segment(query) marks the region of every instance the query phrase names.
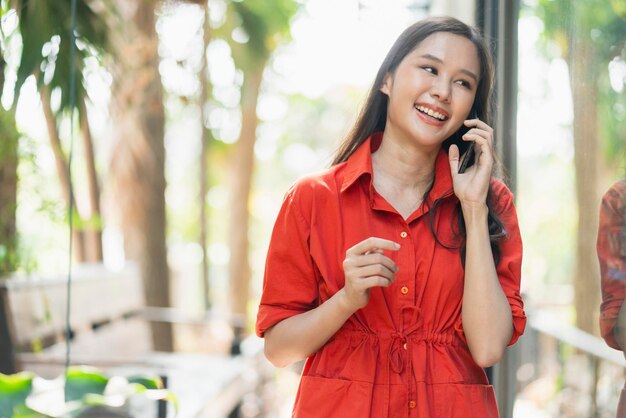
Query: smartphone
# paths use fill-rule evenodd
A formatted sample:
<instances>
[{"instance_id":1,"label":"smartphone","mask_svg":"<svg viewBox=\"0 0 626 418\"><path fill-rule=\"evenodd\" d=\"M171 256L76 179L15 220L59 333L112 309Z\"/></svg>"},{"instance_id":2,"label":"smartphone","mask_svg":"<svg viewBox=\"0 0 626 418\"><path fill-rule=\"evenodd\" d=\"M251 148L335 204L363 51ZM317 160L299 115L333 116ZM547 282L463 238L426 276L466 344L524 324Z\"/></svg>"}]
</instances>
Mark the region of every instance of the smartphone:
<instances>
[{"instance_id":1,"label":"smartphone","mask_svg":"<svg viewBox=\"0 0 626 418\"><path fill-rule=\"evenodd\" d=\"M474 159L474 144L475 146L474 142L470 143L468 148L461 158L461 160L459 166L458 173L460 174L464 173L467 168L468 168L470 164Z\"/></svg>"},{"instance_id":2,"label":"smartphone","mask_svg":"<svg viewBox=\"0 0 626 418\"><path fill-rule=\"evenodd\" d=\"M464 173L466 169L472 165L474 161L475 155L475 145L473 141L469 143L465 142L468 145L464 153L462 154L461 159L459 166L458 173ZM459 138L466 134L472 128L464 125L459 133ZM477 115L474 110L468 117L467 119L476 119ZM461 152L461 146L459 146L459 152ZM465 141L461 141L462 143Z\"/></svg>"}]
</instances>

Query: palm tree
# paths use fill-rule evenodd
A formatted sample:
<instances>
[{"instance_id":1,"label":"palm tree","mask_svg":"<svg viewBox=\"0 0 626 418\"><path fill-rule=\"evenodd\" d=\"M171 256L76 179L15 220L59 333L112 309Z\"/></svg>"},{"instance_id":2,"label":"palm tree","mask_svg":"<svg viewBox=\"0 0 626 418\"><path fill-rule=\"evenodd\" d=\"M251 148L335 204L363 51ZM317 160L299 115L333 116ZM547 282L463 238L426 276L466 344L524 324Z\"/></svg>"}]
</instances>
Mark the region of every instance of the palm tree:
<instances>
[{"instance_id":1,"label":"palm tree","mask_svg":"<svg viewBox=\"0 0 626 418\"><path fill-rule=\"evenodd\" d=\"M78 111L87 171L90 208L85 217L91 222L79 222L88 225L88 240L85 240L85 231L74 230L76 261L102 261L101 227L94 219L100 220L100 196L91 134L86 109L87 93L83 85L82 71L84 67L84 59L89 56L98 56L108 47L107 31L103 21L91 8L86 0L77 0L77 61L70 63L71 38L70 33L70 2L60 2L49 0L34 2L16 0L15 5L19 18L19 29L22 39L23 48L17 75L15 90L17 97L22 86L28 77L34 76L37 83L52 149L55 157L57 171L64 199L68 207L77 208L75 199L71 192L67 157L59 134L58 123L64 116L74 110ZM76 81L76 100L72 102L70 96L70 67L74 65ZM53 109L51 105L51 95L54 90L61 91L61 103L58 109Z\"/></svg>"},{"instance_id":2,"label":"palm tree","mask_svg":"<svg viewBox=\"0 0 626 418\"><path fill-rule=\"evenodd\" d=\"M249 297L250 271L248 256L249 199L254 168L254 146L256 138L257 116L256 109L264 70L274 51L280 44L289 38L290 20L297 10L297 3L292 0L249 0L229 3L228 19L221 31L226 31L235 64L243 73L243 84L241 88L241 106L242 122L240 135L235 147L232 163L233 171L230 205L231 211L229 223L230 253L229 268L231 308L234 314L247 316L247 305ZM235 41L231 35L235 28L247 35L247 41L243 43ZM238 329L236 333L236 340L244 330Z\"/></svg>"},{"instance_id":3,"label":"palm tree","mask_svg":"<svg viewBox=\"0 0 626 418\"><path fill-rule=\"evenodd\" d=\"M147 305L158 307L170 306L169 275L166 246L165 169L164 127L165 123L162 88L159 70L158 39L155 26L158 2L146 0L115 0L115 12L108 15L114 59L111 70L114 78L114 91L112 99L112 114L117 130L110 168L115 190L116 207L125 238L125 247L128 257L137 261L143 278ZM152 328L154 346L157 350L171 351L173 346L171 327L166 324L157 324Z\"/></svg>"}]
</instances>

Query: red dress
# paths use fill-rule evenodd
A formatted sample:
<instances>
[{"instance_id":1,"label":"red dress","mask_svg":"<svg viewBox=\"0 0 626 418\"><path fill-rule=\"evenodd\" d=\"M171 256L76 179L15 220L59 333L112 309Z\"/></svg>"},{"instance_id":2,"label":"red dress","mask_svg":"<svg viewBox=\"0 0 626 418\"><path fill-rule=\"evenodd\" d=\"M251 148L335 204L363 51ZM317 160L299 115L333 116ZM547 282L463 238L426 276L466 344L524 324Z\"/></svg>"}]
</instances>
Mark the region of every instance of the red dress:
<instances>
[{"instance_id":1,"label":"red dress","mask_svg":"<svg viewBox=\"0 0 626 418\"><path fill-rule=\"evenodd\" d=\"M287 194L274 227L267 258L263 290L256 327L259 336L279 321L314 308L328 299L344 286L342 263L349 248L369 237L374 236L399 242L403 246L399 251L386 253L399 267L395 282L389 288L373 287L368 305L356 312L322 348L307 359L294 406L293 417L379 418L384 417L488 418L499 417L494 393L482 369L473 361L464 336L461 318L464 276L459 250L446 248L437 244L429 228L430 216L440 241L446 244L458 243L452 229L456 226L455 206L458 201L454 194L447 155L441 150L436 161L434 184L430 193L431 204L423 204L406 220L373 188L371 155L380 145L382 134L374 134L345 162L298 181ZM526 320L519 290L522 252L522 245L511 193L501 182L492 181L493 197L499 214L506 227L507 238L500 243L502 256L497 268L499 279L511 307L514 330L510 345L523 333ZM433 214L429 209L434 200L442 198Z\"/></svg>"}]
</instances>

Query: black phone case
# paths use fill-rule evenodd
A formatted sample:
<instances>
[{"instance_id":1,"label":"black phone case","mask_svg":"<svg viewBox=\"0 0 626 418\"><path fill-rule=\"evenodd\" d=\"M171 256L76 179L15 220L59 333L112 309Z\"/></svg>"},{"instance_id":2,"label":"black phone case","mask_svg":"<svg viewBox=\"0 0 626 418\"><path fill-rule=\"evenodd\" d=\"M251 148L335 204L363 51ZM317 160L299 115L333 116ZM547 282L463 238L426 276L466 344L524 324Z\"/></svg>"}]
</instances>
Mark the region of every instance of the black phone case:
<instances>
[{"instance_id":1,"label":"black phone case","mask_svg":"<svg viewBox=\"0 0 626 418\"><path fill-rule=\"evenodd\" d=\"M462 136L466 134L473 127L468 127L464 125L460 128L459 135L459 139L461 139L459 147L459 151L461 158L459 166L458 173L464 173L467 168L474 164L474 142L467 142L462 140ZM478 117L473 113L467 117L469 119L475 119ZM464 147L461 145L467 145Z\"/></svg>"}]
</instances>

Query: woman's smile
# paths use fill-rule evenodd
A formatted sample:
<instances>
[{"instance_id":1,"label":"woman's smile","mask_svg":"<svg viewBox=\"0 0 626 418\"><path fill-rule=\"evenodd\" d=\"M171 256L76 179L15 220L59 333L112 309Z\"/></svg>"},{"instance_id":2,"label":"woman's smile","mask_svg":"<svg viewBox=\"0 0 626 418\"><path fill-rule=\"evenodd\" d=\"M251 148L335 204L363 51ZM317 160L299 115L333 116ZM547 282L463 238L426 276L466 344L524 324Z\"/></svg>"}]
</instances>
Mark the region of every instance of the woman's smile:
<instances>
[{"instance_id":1,"label":"woman's smile","mask_svg":"<svg viewBox=\"0 0 626 418\"><path fill-rule=\"evenodd\" d=\"M444 110L440 108L427 105L419 104L415 106L415 109L419 118L426 123L433 126L440 127L444 125L449 118L448 113Z\"/></svg>"},{"instance_id":2,"label":"woman's smile","mask_svg":"<svg viewBox=\"0 0 626 418\"><path fill-rule=\"evenodd\" d=\"M442 109L438 108L433 108L426 105L421 105L419 104L415 106L416 110L433 118L438 120L443 121L447 120L448 118L447 112Z\"/></svg>"}]
</instances>

